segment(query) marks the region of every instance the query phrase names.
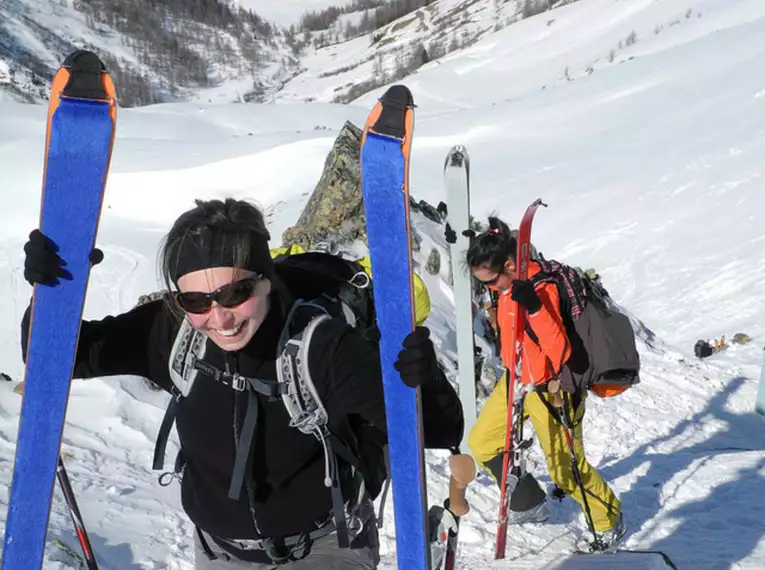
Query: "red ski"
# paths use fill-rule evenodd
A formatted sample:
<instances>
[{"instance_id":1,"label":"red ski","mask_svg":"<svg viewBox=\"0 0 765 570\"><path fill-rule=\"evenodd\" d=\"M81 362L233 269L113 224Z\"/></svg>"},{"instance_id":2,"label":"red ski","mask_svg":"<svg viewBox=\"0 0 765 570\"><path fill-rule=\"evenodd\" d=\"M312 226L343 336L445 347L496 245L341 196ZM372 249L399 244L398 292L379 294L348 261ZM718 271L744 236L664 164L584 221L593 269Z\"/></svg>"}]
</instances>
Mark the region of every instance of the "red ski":
<instances>
[{"instance_id":1,"label":"red ski","mask_svg":"<svg viewBox=\"0 0 765 570\"><path fill-rule=\"evenodd\" d=\"M526 311L516 303L515 308L515 321L510 343L515 349L512 354L512 358L508 372L509 379L508 386L508 413L501 488L501 495L496 542L495 559L505 559L508 515L511 494L515 485L508 489L509 478L512 470L517 470L520 450L513 447L513 439L514 394L518 375L520 356L520 348L522 344L525 330ZM530 256L530 241L532 225L536 210L540 205L547 206L538 198L527 209L523 217L519 228L517 240L516 271L518 280L526 280L528 276L528 264ZM518 415L519 422L522 417L522 409ZM517 474L513 473L511 477L516 477L515 481L517 484Z\"/></svg>"}]
</instances>

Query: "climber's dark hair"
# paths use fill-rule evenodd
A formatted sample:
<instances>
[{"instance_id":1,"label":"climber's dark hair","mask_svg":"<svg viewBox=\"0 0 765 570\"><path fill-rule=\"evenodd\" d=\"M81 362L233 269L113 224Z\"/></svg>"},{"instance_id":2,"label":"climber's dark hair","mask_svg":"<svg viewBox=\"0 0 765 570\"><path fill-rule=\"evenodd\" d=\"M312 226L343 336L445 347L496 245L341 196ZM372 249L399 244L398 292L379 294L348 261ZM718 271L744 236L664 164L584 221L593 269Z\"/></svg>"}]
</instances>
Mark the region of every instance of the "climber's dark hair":
<instances>
[{"instance_id":1,"label":"climber's dark hair","mask_svg":"<svg viewBox=\"0 0 765 570\"><path fill-rule=\"evenodd\" d=\"M483 266L489 267L497 273L503 272L505 262L509 259L516 260L517 242L508 226L494 214L488 217L489 228L472 239L466 254L466 262L471 269Z\"/></svg>"}]
</instances>

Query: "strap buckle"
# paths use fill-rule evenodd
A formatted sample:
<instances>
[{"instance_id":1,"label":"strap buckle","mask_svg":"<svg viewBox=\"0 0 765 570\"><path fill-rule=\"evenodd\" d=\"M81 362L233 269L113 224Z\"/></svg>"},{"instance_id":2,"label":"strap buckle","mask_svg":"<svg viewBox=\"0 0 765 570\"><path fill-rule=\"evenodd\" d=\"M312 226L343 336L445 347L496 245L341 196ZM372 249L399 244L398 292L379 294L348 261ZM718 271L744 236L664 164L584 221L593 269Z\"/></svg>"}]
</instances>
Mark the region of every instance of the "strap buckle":
<instances>
[{"instance_id":1,"label":"strap buckle","mask_svg":"<svg viewBox=\"0 0 765 570\"><path fill-rule=\"evenodd\" d=\"M231 387L235 390L240 392L245 390L247 383L245 377L237 373L236 373L231 376Z\"/></svg>"}]
</instances>

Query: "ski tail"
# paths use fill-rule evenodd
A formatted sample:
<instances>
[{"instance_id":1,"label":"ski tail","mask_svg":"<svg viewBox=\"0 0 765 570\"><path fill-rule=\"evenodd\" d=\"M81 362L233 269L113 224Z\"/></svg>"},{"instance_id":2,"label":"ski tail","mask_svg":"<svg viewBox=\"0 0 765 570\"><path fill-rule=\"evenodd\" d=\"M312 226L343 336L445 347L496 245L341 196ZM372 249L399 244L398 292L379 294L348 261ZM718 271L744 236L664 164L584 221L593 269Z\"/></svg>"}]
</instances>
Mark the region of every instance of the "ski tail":
<instances>
[{"instance_id":1,"label":"ski tail","mask_svg":"<svg viewBox=\"0 0 765 570\"><path fill-rule=\"evenodd\" d=\"M512 358L508 371L508 402L505 446L503 460L503 472L501 484L500 513L499 511L495 553L495 559L504 559L506 550L508 515L511 494L513 489L509 485L511 470L518 467L517 461L520 450L513 448L513 419L515 386L519 381L520 346L522 345L525 330L526 312L521 306L515 303L515 320L510 342L510 346L517 348L512 353ZM517 279L524 280L528 278L528 265L530 257L530 244L531 232L534 216L538 207L545 204L538 198L527 208L519 227L517 244L516 265Z\"/></svg>"},{"instance_id":2,"label":"ski tail","mask_svg":"<svg viewBox=\"0 0 765 570\"><path fill-rule=\"evenodd\" d=\"M51 92L46 135L40 229L51 241L66 264L68 275L53 285L36 285L33 294L26 363L25 382L4 544L2 570L38 569L42 566L47 528L80 325L90 269L90 254L94 246L115 134L117 100L113 83L100 59L93 52L77 51L66 58L54 78Z\"/></svg>"}]
</instances>

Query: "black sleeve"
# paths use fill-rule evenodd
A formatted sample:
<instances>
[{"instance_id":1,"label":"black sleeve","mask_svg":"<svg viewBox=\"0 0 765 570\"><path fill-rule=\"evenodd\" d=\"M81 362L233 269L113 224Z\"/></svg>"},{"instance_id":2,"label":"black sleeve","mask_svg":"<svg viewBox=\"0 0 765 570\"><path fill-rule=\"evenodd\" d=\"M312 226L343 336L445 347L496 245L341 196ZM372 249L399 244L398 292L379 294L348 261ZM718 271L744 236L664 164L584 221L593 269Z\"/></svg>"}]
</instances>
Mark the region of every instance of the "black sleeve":
<instances>
[{"instance_id":1,"label":"black sleeve","mask_svg":"<svg viewBox=\"0 0 765 570\"><path fill-rule=\"evenodd\" d=\"M125 313L94 321L82 321L78 343L73 378L87 378L117 375L133 375L150 377L150 354L157 337L155 324L162 318L163 301L157 300L137 307ZM26 361L31 305L22 318L21 331L22 358Z\"/></svg>"},{"instance_id":2,"label":"black sleeve","mask_svg":"<svg viewBox=\"0 0 765 570\"><path fill-rule=\"evenodd\" d=\"M315 346L311 347L309 368L318 371L314 378L325 378L327 393L324 401L329 413L358 414L386 433L384 394L379 355L377 345L367 340L356 330L339 320L332 320L321 325L316 331ZM464 428L464 418L460 401L454 389L443 374L439 372L439 377L422 387L422 406L425 448L444 449L458 446L461 441Z\"/></svg>"}]
</instances>

